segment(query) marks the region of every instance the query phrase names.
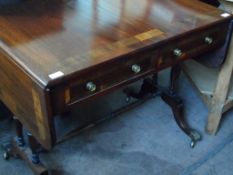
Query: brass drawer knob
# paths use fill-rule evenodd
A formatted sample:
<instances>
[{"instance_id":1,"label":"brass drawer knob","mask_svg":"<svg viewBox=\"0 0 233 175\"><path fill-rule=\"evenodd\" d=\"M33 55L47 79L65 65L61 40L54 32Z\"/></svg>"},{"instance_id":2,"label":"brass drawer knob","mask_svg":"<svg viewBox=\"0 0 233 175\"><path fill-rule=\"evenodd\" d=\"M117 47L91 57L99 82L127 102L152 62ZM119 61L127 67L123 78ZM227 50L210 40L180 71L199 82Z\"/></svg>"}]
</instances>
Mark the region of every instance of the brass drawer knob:
<instances>
[{"instance_id":1,"label":"brass drawer knob","mask_svg":"<svg viewBox=\"0 0 233 175\"><path fill-rule=\"evenodd\" d=\"M205 39L204 39L206 44L210 44L209 45L213 43L213 38L209 37L205 37Z\"/></svg>"},{"instance_id":2,"label":"brass drawer knob","mask_svg":"<svg viewBox=\"0 0 233 175\"><path fill-rule=\"evenodd\" d=\"M133 64L131 68L134 73L140 73L141 71L141 67L139 65L135 64L134 65Z\"/></svg>"},{"instance_id":3,"label":"brass drawer knob","mask_svg":"<svg viewBox=\"0 0 233 175\"><path fill-rule=\"evenodd\" d=\"M92 82L88 82L86 85L87 90L91 91L89 92L94 92L96 89L96 85Z\"/></svg>"},{"instance_id":4,"label":"brass drawer knob","mask_svg":"<svg viewBox=\"0 0 233 175\"><path fill-rule=\"evenodd\" d=\"M176 57L178 57L182 56L183 53L182 50L181 50L177 48L177 49L174 50L173 53Z\"/></svg>"}]
</instances>

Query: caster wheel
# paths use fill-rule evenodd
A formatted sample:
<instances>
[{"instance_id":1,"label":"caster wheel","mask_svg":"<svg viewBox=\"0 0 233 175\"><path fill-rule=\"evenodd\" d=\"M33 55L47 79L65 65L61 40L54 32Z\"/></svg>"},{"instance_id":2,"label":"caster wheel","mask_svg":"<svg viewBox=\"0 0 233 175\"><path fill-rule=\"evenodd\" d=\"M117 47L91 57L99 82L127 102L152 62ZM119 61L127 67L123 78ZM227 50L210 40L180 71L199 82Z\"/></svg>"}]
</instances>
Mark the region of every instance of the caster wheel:
<instances>
[{"instance_id":1,"label":"caster wheel","mask_svg":"<svg viewBox=\"0 0 233 175\"><path fill-rule=\"evenodd\" d=\"M192 131L190 136L191 138L191 145L190 143L191 148L194 148L197 142L201 140L201 135L196 131Z\"/></svg>"},{"instance_id":2,"label":"caster wheel","mask_svg":"<svg viewBox=\"0 0 233 175\"><path fill-rule=\"evenodd\" d=\"M8 152L4 152L3 154L3 158L6 160L9 160L10 156Z\"/></svg>"},{"instance_id":3,"label":"caster wheel","mask_svg":"<svg viewBox=\"0 0 233 175\"><path fill-rule=\"evenodd\" d=\"M195 141L191 141L190 146L191 148L195 148L194 147L196 143Z\"/></svg>"},{"instance_id":4,"label":"caster wheel","mask_svg":"<svg viewBox=\"0 0 233 175\"><path fill-rule=\"evenodd\" d=\"M127 102L125 103L130 103L131 101L131 97L126 97L125 101Z\"/></svg>"}]
</instances>

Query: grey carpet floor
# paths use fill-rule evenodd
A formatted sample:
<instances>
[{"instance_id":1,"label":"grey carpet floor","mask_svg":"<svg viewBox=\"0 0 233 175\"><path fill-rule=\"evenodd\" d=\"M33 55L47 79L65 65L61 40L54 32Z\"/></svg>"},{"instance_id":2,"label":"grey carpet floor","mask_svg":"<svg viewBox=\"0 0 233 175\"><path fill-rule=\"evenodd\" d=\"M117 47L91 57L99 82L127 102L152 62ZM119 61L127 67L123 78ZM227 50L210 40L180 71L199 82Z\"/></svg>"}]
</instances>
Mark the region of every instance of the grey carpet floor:
<instances>
[{"instance_id":1,"label":"grey carpet floor","mask_svg":"<svg viewBox=\"0 0 233 175\"><path fill-rule=\"evenodd\" d=\"M180 80L179 94L183 98L186 107L185 114L191 126L199 131L202 135L202 141L198 143L194 149L191 149L189 145L190 141L188 137L184 135L177 126L173 118L171 111L165 103L159 98L154 98L133 109L84 132L77 136L63 143L56 146L50 153L40 155L43 161L52 171L56 175L153 175L233 175L233 139L233 112L231 111L225 114L220 130L216 136L210 136L205 134L204 130L207 114L207 110L202 102L185 77L183 75ZM33 174L24 162L17 159L12 159L6 162L0 157L0 175L28 175ZM10 139L13 133L12 124L9 120L0 123L0 141L4 142ZM1 156L4 150L0 150Z\"/></svg>"}]
</instances>

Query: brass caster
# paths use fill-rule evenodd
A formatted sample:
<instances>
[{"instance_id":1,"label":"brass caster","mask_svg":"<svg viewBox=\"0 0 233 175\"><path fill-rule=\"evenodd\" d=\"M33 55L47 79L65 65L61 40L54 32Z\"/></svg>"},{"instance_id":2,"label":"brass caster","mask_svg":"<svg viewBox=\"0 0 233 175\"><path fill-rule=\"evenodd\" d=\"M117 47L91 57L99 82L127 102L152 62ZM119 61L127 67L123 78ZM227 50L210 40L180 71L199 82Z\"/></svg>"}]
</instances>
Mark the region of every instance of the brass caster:
<instances>
[{"instance_id":1,"label":"brass caster","mask_svg":"<svg viewBox=\"0 0 233 175\"><path fill-rule=\"evenodd\" d=\"M5 160L9 160L11 155L10 151L11 153L11 145L8 143L4 143L6 144L1 145L4 150L3 157Z\"/></svg>"},{"instance_id":2,"label":"brass caster","mask_svg":"<svg viewBox=\"0 0 233 175\"><path fill-rule=\"evenodd\" d=\"M195 141L191 141L190 146L191 148L195 148L194 147L196 143Z\"/></svg>"},{"instance_id":3,"label":"brass caster","mask_svg":"<svg viewBox=\"0 0 233 175\"><path fill-rule=\"evenodd\" d=\"M130 103L131 101L131 97L127 96L125 100L127 102L125 103Z\"/></svg>"},{"instance_id":4,"label":"brass caster","mask_svg":"<svg viewBox=\"0 0 233 175\"><path fill-rule=\"evenodd\" d=\"M190 144L191 148L194 148L197 142L201 140L201 136L198 132L193 130L193 132L192 130L190 134L191 142Z\"/></svg>"},{"instance_id":5,"label":"brass caster","mask_svg":"<svg viewBox=\"0 0 233 175\"><path fill-rule=\"evenodd\" d=\"M8 152L4 152L3 154L3 158L6 160L9 160L10 156Z\"/></svg>"}]
</instances>

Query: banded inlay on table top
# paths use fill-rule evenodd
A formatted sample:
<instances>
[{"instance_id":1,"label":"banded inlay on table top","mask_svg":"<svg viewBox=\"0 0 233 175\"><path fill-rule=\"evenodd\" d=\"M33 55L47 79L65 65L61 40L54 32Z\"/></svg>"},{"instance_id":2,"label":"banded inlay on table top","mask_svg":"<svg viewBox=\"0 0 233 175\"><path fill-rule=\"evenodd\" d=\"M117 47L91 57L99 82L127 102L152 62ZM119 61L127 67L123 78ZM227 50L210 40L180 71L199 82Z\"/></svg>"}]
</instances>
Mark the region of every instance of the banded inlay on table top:
<instances>
[{"instance_id":1,"label":"banded inlay on table top","mask_svg":"<svg viewBox=\"0 0 233 175\"><path fill-rule=\"evenodd\" d=\"M223 12L202 3L194 1L180 0L171 1L165 0L72 0L60 2L47 2L42 1L38 3L34 0L15 8L1 10L0 21L0 47L10 55L12 56L18 65L28 71L34 79L44 86L48 85L54 79L61 76L65 77L114 58L134 51L152 44L156 44L188 31L195 30L196 28L203 27L224 17L220 16Z\"/></svg>"},{"instance_id":2,"label":"banded inlay on table top","mask_svg":"<svg viewBox=\"0 0 233 175\"><path fill-rule=\"evenodd\" d=\"M0 99L32 134L44 148L51 149L56 143L56 130L54 126L54 116L76 106L79 102L111 92L116 89L164 69L173 66L186 59L194 57L212 50L224 43L228 25L233 16L196 0L62 0L28 0L16 6L0 7Z\"/></svg>"}]
</instances>

